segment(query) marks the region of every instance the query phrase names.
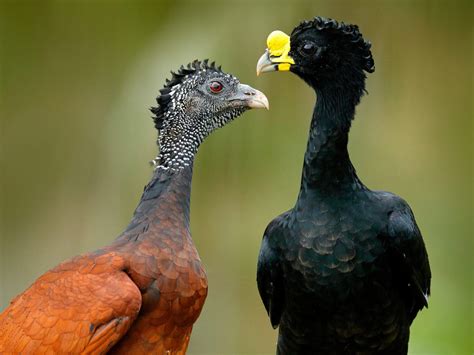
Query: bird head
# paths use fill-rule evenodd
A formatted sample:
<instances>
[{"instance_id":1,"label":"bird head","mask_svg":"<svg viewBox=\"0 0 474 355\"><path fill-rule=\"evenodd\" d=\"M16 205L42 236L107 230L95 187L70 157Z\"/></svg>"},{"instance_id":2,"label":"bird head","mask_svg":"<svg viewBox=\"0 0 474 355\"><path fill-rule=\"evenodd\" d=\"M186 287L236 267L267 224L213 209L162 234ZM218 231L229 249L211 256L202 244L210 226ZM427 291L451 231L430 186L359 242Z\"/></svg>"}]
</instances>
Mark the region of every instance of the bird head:
<instances>
[{"instance_id":1,"label":"bird head","mask_svg":"<svg viewBox=\"0 0 474 355\"><path fill-rule=\"evenodd\" d=\"M208 134L214 129L222 126L248 109L257 108L268 108L268 101L265 95L259 91L245 84L241 84L237 78L224 72L213 63L209 64L207 60L201 62L196 60L185 67L183 66L176 72L172 72L172 78L166 81L164 88L160 90L160 94L157 98L158 107L151 108L156 128L160 130L184 124L194 124L197 131L206 127L207 132L200 132Z\"/></svg>"},{"instance_id":2,"label":"bird head","mask_svg":"<svg viewBox=\"0 0 474 355\"><path fill-rule=\"evenodd\" d=\"M172 72L172 77L168 80L157 98L158 106L151 108L155 125L160 132L159 140L160 154L154 161L172 167L182 166L184 161L190 161L201 142L213 131L229 122L247 110L255 108L269 108L268 100L263 93L245 84L241 84L237 78L224 72L213 63L209 64L207 60L201 61L196 60L185 67L181 66L177 72Z\"/></svg>"},{"instance_id":3,"label":"bird head","mask_svg":"<svg viewBox=\"0 0 474 355\"><path fill-rule=\"evenodd\" d=\"M298 75L310 85L316 89L324 87L328 84L341 86L350 85L351 81L365 81L365 75L364 71L370 73L374 71L374 63L370 49L371 44L363 39L356 25L349 25L330 19L317 17L310 21L304 21L293 30L290 36L281 31L274 31L267 37L267 49L258 61L257 68L257 74L275 71L291 71Z\"/></svg>"}]
</instances>

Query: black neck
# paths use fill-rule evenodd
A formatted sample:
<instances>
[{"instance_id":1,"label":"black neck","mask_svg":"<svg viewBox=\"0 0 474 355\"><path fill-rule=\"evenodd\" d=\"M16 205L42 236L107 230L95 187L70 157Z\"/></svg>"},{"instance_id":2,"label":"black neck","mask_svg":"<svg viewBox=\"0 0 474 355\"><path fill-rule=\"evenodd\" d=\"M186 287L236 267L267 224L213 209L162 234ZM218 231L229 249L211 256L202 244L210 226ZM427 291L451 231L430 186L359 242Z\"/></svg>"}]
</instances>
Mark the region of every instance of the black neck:
<instances>
[{"instance_id":1,"label":"black neck","mask_svg":"<svg viewBox=\"0 0 474 355\"><path fill-rule=\"evenodd\" d=\"M315 195L331 195L360 188L361 184L357 177L355 170L350 160L347 148L349 131L355 111L355 107L360 99L361 91L335 85L316 90L317 96L316 105L313 114L306 153L305 153L301 187L299 200L311 198Z\"/></svg>"}]
</instances>

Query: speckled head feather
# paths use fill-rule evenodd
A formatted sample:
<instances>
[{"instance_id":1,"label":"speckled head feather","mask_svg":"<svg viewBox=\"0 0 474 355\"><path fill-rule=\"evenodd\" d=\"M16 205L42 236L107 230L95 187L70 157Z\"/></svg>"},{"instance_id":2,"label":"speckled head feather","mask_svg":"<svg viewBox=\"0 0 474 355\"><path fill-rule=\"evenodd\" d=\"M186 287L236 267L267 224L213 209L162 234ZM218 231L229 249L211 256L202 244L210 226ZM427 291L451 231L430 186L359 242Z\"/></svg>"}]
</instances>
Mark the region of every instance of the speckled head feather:
<instances>
[{"instance_id":1,"label":"speckled head feather","mask_svg":"<svg viewBox=\"0 0 474 355\"><path fill-rule=\"evenodd\" d=\"M247 110L253 108L268 108L268 101L263 93L247 85L241 83L235 76L224 72L213 63L209 63L208 60L200 61L196 60L185 67L181 66L177 72L172 72L172 76L161 90L157 100L158 106L151 109L154 115L155 126L159 131L158 143L159 149L159 155L152 161L156 166L172 171L176 171L190 165L198 148L205 138L215 130L227 124Z\"/></svg>"},{"instance_id":2,"label":"speckled head feather","mask_svg":"<svg viewBox=\"0 0 474 355\"><path fill-rule=\"evenodd\" d=\"M357 25L347 24L335 20L322 17L316 17L312 20L308 21L306 20L302 22L293 30L291 35L292 37L305 30L310 28L314 28L319 31L336 35L339 35L346 39L351 44L353 51L358 53L363 60L362 67L366 72L371 73L375 71L375 66L371 51L371 43L365 40L360 32Z\"/></svg>"},{"instance_id":3,"label":"speckled head feather","mask_svg":"<svg viewBox=\"0 0 474 355\"><path fill-rule=\"evenodd\" d=\"M183 83L184 79L188 76L202 70L209 70L222 73L221 66L216 66L215 62L209 63L208 59L201 61L196 59L192 62L188 63L186 67L182 65L177 72L170 71L172 75L171 79L166 79L166 82L164 86L160 91L160 95L156 99L158 106L150 109L154 116L153 117L156 129L161 130L165 119L165 114L171 101L171 95L174 87Z\"/></svg>"}]
</instances>

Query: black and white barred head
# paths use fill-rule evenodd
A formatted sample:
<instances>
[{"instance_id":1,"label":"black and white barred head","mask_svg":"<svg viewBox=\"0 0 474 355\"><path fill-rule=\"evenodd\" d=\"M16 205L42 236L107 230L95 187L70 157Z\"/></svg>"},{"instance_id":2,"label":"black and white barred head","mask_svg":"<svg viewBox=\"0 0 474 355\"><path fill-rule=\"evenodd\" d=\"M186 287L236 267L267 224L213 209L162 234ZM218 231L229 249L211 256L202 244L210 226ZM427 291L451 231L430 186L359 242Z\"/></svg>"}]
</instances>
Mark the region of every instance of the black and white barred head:
<instances>
[{"instance_id":1,"label":"black and white barred head","mask_svg":"<svg viewBox=\"0 0 474 355\"><path fill-rule=\"evenodd\" d=\"M172 74L172 78L166 82L157 99L158 106L151 109L156 128L160 131L159 140L160 154L153 162L160 167L174 170L189 165L201 142L213 131L229 122L250 108L263 107L255 103L255 98L265 99L267 108L268 104L264 95L249 86L241 84L237 78L224 72L213 63L209 64L207 60L201 62L196 60L185 67L181 66L178 72Z\"/></svg>"}]
</instances>

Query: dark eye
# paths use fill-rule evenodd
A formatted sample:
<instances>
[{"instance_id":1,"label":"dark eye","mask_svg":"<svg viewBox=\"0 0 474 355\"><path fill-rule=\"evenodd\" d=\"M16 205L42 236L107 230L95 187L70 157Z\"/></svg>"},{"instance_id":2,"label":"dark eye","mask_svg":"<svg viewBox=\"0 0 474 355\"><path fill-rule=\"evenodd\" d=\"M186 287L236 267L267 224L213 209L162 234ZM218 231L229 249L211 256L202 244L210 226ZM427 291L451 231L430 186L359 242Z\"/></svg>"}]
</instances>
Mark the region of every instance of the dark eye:
<instances>
[{"instance_id":1,"label":"dark eye","mask_svg":"<svg viewBox=\"0 0 474 355\"><path fill-rule=\"evenodd\" d=\"M311 55L315 53L317 48L315 44L310 42L306 43L300 47L300 52L304 55Z\"/></svg>"},{"instance_id":2,"label":"dark eye","mask_svg":"<svg viewBox=\"0 0 474 355\"><path fill-rule=\"evenodd\" d=\"M212 82L211 82L209 87L211 91L211 92L215 93L219 93L223 89L223 85L219 82L218 81L214 81Z\"/></svg>"}]
</instances>

